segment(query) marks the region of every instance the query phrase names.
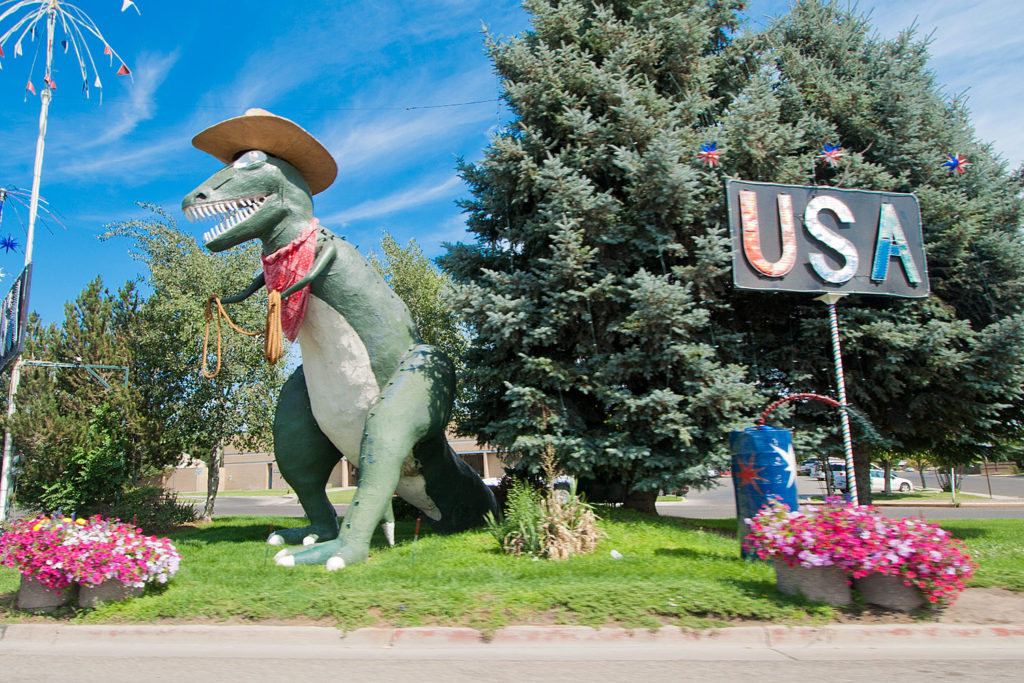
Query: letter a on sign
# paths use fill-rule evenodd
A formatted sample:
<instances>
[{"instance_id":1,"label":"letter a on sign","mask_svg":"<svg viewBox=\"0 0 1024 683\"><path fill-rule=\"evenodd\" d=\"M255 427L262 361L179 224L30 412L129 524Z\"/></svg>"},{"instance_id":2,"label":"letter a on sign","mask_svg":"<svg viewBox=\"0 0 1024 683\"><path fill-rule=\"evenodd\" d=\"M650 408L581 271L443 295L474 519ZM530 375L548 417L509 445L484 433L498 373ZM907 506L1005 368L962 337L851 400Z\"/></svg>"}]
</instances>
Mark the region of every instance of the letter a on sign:
<instances>
[{"instance_id":1,"label":"letter a on sign","mask_svg":"<svg viewBox=\"0 0 1024 683\"><path fill-rule=\"evenodd\" d=\"M871 279L878 281L885 281L887 277L889 264L892 257L897 257L902 264L908 281L913 284L919 284L921 279L898 216L892 204L883 202L881 206L876 249L872 268Z\"/></svg>"}]
</instances>

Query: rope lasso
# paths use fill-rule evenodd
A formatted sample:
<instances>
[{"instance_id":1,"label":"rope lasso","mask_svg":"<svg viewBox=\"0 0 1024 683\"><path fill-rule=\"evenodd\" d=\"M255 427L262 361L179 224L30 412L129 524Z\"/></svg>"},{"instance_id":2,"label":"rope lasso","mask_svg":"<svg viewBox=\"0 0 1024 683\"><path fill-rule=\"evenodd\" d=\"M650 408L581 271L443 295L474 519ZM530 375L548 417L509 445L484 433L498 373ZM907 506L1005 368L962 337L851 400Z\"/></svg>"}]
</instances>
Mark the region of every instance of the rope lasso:
<instances>
[{"instance_id":1,"label":"rope lasso","mask_svg":"<svg viewBox=\"0 0 1024 683\"><path fill-rule=\"evenodd\" d=\"M205 321L205 328L202 361L202 372L204 377L211 379L218 375L221 367L222 343L221 317L223 317L234 330L246 336L257 336L261 334L265 336L264 350L264 357L272 365L276 363L283 353L283 345L281 315L281 292L272 289L269 293L267 320L263 330L252 332L246 331L234 323L224 308L219 297L215 295L209 297L206 303L204 315ZM210 324L213 317L212 305L215 301L217 308L217 343L216 356L217 362L213 373L209 372L207 364Z\"/></svg>"}]
</instances>

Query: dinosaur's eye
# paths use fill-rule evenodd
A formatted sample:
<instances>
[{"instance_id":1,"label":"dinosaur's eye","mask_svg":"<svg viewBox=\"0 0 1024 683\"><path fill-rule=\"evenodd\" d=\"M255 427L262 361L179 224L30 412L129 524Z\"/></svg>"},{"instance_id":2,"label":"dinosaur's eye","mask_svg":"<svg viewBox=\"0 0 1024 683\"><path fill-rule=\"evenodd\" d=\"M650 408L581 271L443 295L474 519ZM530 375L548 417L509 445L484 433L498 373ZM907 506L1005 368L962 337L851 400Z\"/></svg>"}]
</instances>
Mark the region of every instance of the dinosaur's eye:
<instances>
[{"instance_id":1,"label":"dinosaur's eye","mask_svg":"<svg viewBox=\"0 0 1024 683\"><path fill-rule=\"evenodd\" d=\"M244 153L233 162L233 168L247 168L266 161L268 157L267 154L259 150L251 150Z\"/></svg>"}]
</instances>

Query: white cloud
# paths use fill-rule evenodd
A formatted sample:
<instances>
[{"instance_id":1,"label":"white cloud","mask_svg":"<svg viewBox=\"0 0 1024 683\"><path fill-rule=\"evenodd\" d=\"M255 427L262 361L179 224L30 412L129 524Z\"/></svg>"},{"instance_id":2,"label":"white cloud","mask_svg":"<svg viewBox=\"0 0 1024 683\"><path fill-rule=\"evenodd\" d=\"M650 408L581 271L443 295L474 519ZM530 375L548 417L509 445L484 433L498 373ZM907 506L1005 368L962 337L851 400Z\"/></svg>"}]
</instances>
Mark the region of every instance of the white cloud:
<instances>
[{"instance_id":1,"label":"white cloud","mask_svg":"<svg viewBox=\"0 0 1024 683\"><path fill-rule=\"evenodd\" d=\"M144 169L150 168L159 173L166 173L165 161L168 155L185 150L182 135L170 135L160 140L144 145L134 145L130 147L113 149L103 154L80 155L79 161L65 162L53 170L52 177L61 178L73 178L88 174L103 174L113 178L121 178L141 175Z\"/></svg>"},{"instance_id":2,"label":"white cloud","mask_svg":"<svg viewBox=\"0 0 1024 683\"><path fill-rule=\"evenodd\" d=\"M143 54L139 58L133 74L134 81L129 90L129 97L126 103L120 107L119 118L114 124L107 127L99 137L89 139L84 147L89 148L119 140L133 131L140 122L151 119L155 116L155 94L178 59L178 52L166 55Z\"/></svg>"},{"instance_id":3,"label":"white cloud","mask_svg":"<svg viewBox=\"0 0 1024 683\"><path fill-rule=\"evenodd\" d=\"M367 201L327 217L323 222L328 225L336 224L345 225L353 221L383 216L439 200L453 197L463 188L462 181L458 176L452 176L438 184L428 183L403 190L381 198Z\"/></svg>"}]
</instances>

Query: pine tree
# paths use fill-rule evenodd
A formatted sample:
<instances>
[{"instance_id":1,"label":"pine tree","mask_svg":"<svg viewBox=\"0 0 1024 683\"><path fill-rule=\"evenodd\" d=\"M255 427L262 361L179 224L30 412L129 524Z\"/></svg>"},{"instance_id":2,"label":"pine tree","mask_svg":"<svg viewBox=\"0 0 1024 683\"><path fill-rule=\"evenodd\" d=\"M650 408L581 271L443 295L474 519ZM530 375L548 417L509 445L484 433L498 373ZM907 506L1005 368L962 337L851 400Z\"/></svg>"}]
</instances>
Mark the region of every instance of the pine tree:
<instances>
[{"instance_id":1,"label":"pine tree","mask_svg":"<svg viewBox=\"0 0 1024 683\"><path fill-rule=\"evenodd\" d=\"M705 463L721 462L727 430L748 424L768 399L798 391L825 391L834 386L826 309L807 295L734 290L724 185L725 177L805 185L815 184L916 193L920 199L933 295L923 300L851 295L839 305L850 401L872 421L878 439L859 441L859 488L866 499L866 462L882 448L969 457L1020 414L1024 343L1020 312L1022 267L1020 173L1012 177L990 148L975 139L963 101L943 97L927 67L927 43L908 30L891 41L872 35L867 20L833 2L801 1L764 33L736 36L738 2L532 0L524 4L533 16L533 30L507 41L490 39L487 45L515 120L493 140L480 163L460 166L474 196L464 204L475 243L450 245L441 265L460 283L459 302L475 334L466 362L475 395L467 428L532 463L551 444L565 470L647 495L698 479ZM818 434L836 418L800 408L792 427ZM824 143L840 144L847 153L837 169L823 167L816 158ZM939 165L952 153L965 154L974 164L964 176L947 174ZM704 167L695 158L701 145L714 142L722 149L721 167Z\"/></svg>"},{"instance_id":2,"label":"pine tree","mask_svg":"<svg viewBox=\"0 0 1024 683\"><path fill-rule=\"evenodd\" d=\"M741 365L725 362L710 323L729 268L727 227L715 218L720 200L719 179L692 162L703 136L698 128L714 114L724 73L731 69L728 36L737 23L733 2L596 2L525 2L533 17L533 30L507 42L489 41L488 47L516 120L493 141L480 164L462 164L461 171L475 197L464 204L477 244L451 246L441 265L462 285L458 302L477 334L466 360L474 394L468 428L531 464L550 445L564 470L604 485L605 495L651 511L657 491L704 479L706 461L722 462L727 430L739 424L744 409L757 404L755 387Z\"/></svg>"},{"instance_id":3,"label":"pine tree","mask_svg":"<svg viewBox=\"0 0 1024 683\"><path fill-rule=\"evenodd\" d=\"M132 323L138 318L139 300L132 282L112 295L98 277L87 285L75 300L66 304L64 324L42 327L37 316L31 317L25 359L63 365L59 366L24 365L11 427L24 468L19 477L19 504L32 508L88 514L115 502L125 487L134 486L142 474L149 474L168 464L167 460L146 451L130 417L137 412L139 397L136 385L125 382L125 370L133 363ZM117 369L91 366L122 366Z\"/></svg>"},{"instance_id":4,"label":"pine tree","mask_svg":"<svg viewBox=\"0 0 1024 683\"><path fill-rule=\"evenodd\" d=\"M1024 344L1021 310L1024 251L1019 231L1022 220L1021 185L989 147L976 141L964 100L944 97L927 66L927 41L906 30L890 41L874 36L866 18L838 3L805 0L756 39L760 66L722 118L723 172L745 179L797 184L819 184L916 194L920 202L932 295L922 300L852 295L838 304L849 401L867 415L882 439L872 441L861 438L855 446L861 501L870 501L867 473L869 461L890 452L927 452L947 463L962 463L985 452L1020 414ZM745 343L728 346L734 361L757 359L753 372L761 384L775 383L782 392L815 391L834 386L824 307L806 295L735 292L731 310L716 321L736 334L750 330ZM814 161L824 143L839 144L848 152L835 170ZM965 175L949 174L941 166L947 154L963 154L973 163Z\"/></svg>"}]
</instances>

